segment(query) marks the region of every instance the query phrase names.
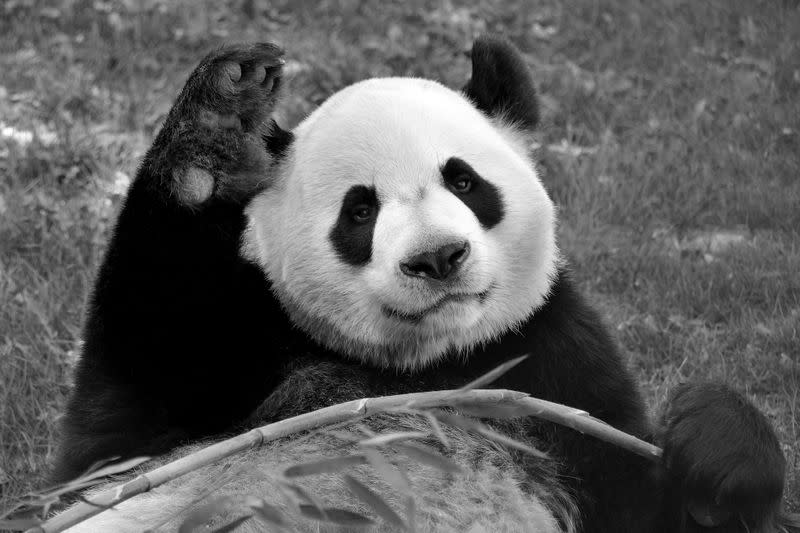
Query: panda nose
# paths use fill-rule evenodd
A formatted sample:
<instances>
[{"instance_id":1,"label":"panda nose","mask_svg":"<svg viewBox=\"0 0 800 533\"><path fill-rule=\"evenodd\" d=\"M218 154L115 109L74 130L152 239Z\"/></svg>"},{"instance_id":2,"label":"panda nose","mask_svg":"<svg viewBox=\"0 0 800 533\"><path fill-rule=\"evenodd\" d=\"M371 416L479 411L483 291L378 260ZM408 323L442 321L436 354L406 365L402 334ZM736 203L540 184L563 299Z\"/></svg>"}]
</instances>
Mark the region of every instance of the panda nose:
<instances>
[{"instance_id":1,"label":"panda nose","mask_svg":"<svg viewBox=\"0 0 800 533\"><path fill-rule=\"evenodd\" d=\"M442 246L435 251L422 253L413 256L400 263L400 270L407 276L433 279L442 281L454 275L467 258L470 252L470 245L468 241L453 243Z\"/></svg>"}]
</instances>

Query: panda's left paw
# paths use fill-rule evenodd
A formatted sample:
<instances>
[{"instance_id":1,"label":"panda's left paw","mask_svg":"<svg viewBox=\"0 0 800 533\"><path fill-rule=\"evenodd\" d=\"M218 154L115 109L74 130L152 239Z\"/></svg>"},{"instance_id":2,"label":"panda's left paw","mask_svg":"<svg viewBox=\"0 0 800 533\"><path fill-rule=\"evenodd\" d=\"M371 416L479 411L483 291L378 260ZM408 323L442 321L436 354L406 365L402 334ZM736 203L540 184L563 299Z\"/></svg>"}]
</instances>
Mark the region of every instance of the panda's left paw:
<instances>
[{"instance_id":1,"label":"panda's left paw","mask_svg":"<svg viewBox=\"0 0 800 533\"><path fill-rule=\"evenodd\" d=\"M668 479L668 498L672 516L681 516L682 525L714 527L729 524L733 531L753 529L768 524L776 518L780 507L784 484L785 460L775 433L764 416L746 399L724 386L704 384L680 387L673 396L664 414L663 425L664 468Z\"/></svg>"}]
</instances>

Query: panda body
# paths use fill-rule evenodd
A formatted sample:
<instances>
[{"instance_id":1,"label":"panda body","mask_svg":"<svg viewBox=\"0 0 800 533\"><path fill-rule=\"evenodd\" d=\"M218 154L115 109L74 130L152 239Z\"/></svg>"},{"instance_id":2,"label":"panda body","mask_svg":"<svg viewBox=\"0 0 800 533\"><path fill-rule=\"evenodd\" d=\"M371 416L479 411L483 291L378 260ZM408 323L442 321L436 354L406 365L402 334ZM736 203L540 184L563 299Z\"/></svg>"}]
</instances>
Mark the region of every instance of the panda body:
<instances>
[{"instance_id":1,"label":"panda body","mask_svg":"<svg viewBox=\"0 0 800 533\"><path fill-rule=\"evenodd\" d=\"M334 95L290 133L269 120L280 82L280 50L271 45L227 48L209 55L191 76L132 184L92 295L75 388L64 419L64 435L54 474L55 481L70 479L103 457L188 453L180 445L361 397L459 387L516 355L530 357L492 384L582 409L624 431L652 441L655 436L637 388L602 320L577 292L555 244L555 209L526 154L526 138L539 119L533 83L519 52L503 41L487 37L474 44L472 77L460 94L429 80L392 78L363 81ZM467 468L468 476L458 483L415 466L425 530L499 529L541 531L699 531L686 504L706 497L736 511L745 527L774 520L783 485L783 458L773 432L761 415L729 390L705 386L679 391L659 429L666 459L658 465L590 437L547 422L525 421L503 429L549 454L550 462L521 457L471 434L453 432L452 456ZM225 465L213 465L159 491L125 503L81 526L86 530L131 530L164 522L204 494ZM307 461L309 453L332 454L337 446L322 433L296 442L290 439L234 459L239 476L214 491L215 495L258 489L259 494L275 495L274 479L280 464ZM347 497L340 480L325 478L317 486L334 505ZM372 417L372 428L418 428L412 418ZM707 479L725 479L738 490L719 496ZM769 473L753 486L745 482L754 470Z\"/></svg>"}]
</instances>

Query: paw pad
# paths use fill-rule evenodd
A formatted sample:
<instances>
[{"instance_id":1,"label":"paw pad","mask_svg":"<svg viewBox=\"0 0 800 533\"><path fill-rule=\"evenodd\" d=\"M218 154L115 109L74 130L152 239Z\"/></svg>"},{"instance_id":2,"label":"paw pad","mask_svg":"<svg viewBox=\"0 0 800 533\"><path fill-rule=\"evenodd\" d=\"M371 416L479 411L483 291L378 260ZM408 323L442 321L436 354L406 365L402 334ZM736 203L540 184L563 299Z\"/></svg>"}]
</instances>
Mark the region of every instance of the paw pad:
<instances>
[{"instance_id":1,"label":"paw pad","mask_svg":"<svg viewBox=\"0 0 800 533\"><path fill-rule=\"evenodd\" d=\"M230 62L225 64L223 68L226 72L232 82L236 83L240 81L242 75L242 71L241 66L237 63Z\"/></svg>"},{"instance_id":2,"label":"paw pad","mask_svg":"<svg viewBox=\"0 0 800 533\"><path fill-rule=\"evenodd\" d=\"M194 208L213 199L231 203L243 203L266 186L270 159L265 140L273 125L269 119L274 107L284 62L280 48L270 43L227 47L209 54L190 76L157 141L157 155L153 157L154 171L170 178L169 196L180 204Z\"/></svg>"},{"instance_id":3,"label":"paw pad","mask_svg":"<svg viewBox=\"0 0 800 533\"><path fill-rule=\"evenodd\" d=\"M195 167L190 167L187 169L175 169L173 172L173 177L177 186L174 191L179 197L181 203L189 205L196 205L205 201L212 195L214 187L214 179L210 173L202 169Z\"/></svg>"}]
</instances>

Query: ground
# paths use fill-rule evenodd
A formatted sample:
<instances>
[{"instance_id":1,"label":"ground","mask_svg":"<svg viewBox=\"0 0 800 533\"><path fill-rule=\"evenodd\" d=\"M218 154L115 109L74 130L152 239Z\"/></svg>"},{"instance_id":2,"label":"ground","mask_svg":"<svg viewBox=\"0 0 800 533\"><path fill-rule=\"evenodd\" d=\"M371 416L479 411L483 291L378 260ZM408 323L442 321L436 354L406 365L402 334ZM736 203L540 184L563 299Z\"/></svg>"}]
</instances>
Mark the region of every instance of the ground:
<instances>
[{"instance_id":1,"label":"ground","mask_svg":"<svg viewBox=\"0 0 800 533\"><path fill-rule=\"evenodd\" d=\"M286 45L290 89L281 111L282 122L291 126L337 89L368 76L419 75L461 87L468 73L467 51L474 36L487 32L504 33L523 50L541 90L544 123L535 156L547 186L561 208L559 240L581 284L607 315L655 410L673 385L686 380L721 380L745 392L776 426L788 463L788 508L800 511L800 7L797 0L668 0L559 0L362 2L355 0L306 1L6 0L0 7L0 311L0 507L41 484L53 451L57 419L70 385L70 372L79 349L82 309L113 218L129 179L188 73L209 48L235 40L274 40Z\"/></svg>"}]
</instances>

